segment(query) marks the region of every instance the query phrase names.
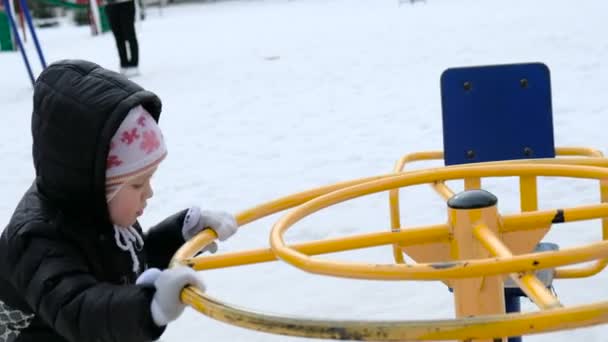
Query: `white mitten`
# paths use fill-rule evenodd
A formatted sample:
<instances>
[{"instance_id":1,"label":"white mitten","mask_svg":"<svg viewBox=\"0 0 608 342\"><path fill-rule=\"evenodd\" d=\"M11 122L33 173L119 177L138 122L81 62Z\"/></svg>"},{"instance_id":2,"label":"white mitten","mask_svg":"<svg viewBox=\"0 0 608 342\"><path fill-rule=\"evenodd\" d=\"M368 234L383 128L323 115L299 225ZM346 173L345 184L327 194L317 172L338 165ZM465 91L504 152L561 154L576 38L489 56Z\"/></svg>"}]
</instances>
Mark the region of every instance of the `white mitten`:
<instances>
[{"instance_id":1,"label":"white mitten","mask_svg":"<svg viewBox=\"0 0 608 342\"><path fill-rule=\"evenodd\" d=\"M145 271L138 277L136 281L136 285L140 285L146 287L152 287L156 286L154 284L157 279L160 275L161 274L161 270L157 268L150 268Z\"/></svg>"},{"instance_id":2,"label":"white mitten","mask_svg":"<svg viewBox=\"0 0 608 342\"><path fill-rule=\"evenodd\" d=\"M235 217L231 214L226 212L220 211L201 210L197 207L193 207L188 210L182 226L182 235L186 241L188 240L205 228L213 229L217 234L220 241L226 240L236 232L238 227Z\"/></svg>"},{"instance_id":3,"label":"white mitten","mask_svg":"<svg viewBox=\"0 0 608 342\"><path fill-rule=\"evenodd\" d=\"M154 284L156 289L151 305L151 309L152 317L156 325L160 327L166 325L180 316L186 306L180 300L180 294L183 288L188 285L194 285L205 292L204 284L195 271L188 267L184 266L179 266L174 268L164 270L159 275Z\"/></svg>"}]
</instances>

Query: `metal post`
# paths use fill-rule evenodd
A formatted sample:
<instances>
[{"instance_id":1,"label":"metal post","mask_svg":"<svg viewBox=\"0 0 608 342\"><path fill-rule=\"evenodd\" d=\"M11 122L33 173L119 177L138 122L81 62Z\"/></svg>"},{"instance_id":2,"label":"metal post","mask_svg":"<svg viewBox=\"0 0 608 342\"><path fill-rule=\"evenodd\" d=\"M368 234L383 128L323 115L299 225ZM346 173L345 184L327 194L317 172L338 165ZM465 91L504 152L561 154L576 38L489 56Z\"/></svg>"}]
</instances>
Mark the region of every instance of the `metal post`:
<instances>
[{"instance_id":1,"label":"metal post","mask_svg":"<svg viewBox=\"0 0 608 342\"><path fill-rule=\"evenodd\" d=\"M44 69L47 67L45 59L37 37L30 12L26 2L26 0L20 0L21 9L24 14L34 42L37 52L39 56L42 67Z\"/></svg>"},{"instance_id":2,"label":"metal post","mask_svg":"<svg viewBox=\"0 0 608 342\"><path fill-rule=\"evenodd\" d=\"M89 4L92 21L95 31L94 35L98 35L102 34L102 30L101 19L97 2L97 0L89 0ZM20 0L23 1L25 0Z\"/></svg>"},{"instance_id":3,"label":"metal post","mask_svg":"<svg viewBox=\"0 0 608 342\"><path fill-rule=\"evenodd\" d=\"M505 308L507 313L519 313L521 310L520 293L512 293L518 291L522 291L518 288L506 288L505 291ZM517 336L515 337L509 337L507 342L522 342L522 336ZM510 291L514 289L516 291Z\"/></svg>"},{"instance_id":4,"label":"metal post","mask_svg":"<svg viewBox=\"0 0 608 342\"><path fill-rule=\"evenodd\" d=\"M32 70L23 45L21 39L19 35L18 28L12 15L11 11L10 0L3 0L4 6L6 8L6 12L11 26L15 35L15 39L17 42L18 47L21 53L23 59L33 87L35 82Z\"/></svg>"},{"instance_id":5,"label":"metal post","mask_svg":"<svg viewBox=\"0 0 608 342\"><path fill-rule=\"evenodd\" d=\"M487 227L489 232L497 235L499 222L497 208L497 198L489 192L482 190L466 190L450 198L447 203L450 227L453 238L451 245L451 256L454 260L487 258L491 255L481 244L474 234L477 225L483 225ZM460 318L464 317L488 315L505 313L504 289L503 276L485 276L473 278L451 280L450 284L453 289L456 316ZM507 338L497 337L492 339L471 339L470 342L506 342ZM472 179L465 188L475 188L479 186L479 180Z\"/></svg>"}]
</instances>

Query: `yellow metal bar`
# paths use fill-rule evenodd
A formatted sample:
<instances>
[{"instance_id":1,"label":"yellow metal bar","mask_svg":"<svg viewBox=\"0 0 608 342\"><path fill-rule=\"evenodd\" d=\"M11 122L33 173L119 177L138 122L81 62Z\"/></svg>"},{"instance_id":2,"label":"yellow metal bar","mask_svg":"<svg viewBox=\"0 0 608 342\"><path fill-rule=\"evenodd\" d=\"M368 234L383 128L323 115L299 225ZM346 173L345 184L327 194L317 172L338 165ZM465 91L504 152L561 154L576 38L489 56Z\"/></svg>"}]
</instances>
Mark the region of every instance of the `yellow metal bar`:
<instances>
[{"instance_id":1,"label":"yellow metal bar","mask_svg":"<svg viewBox=\"0 0 608 342\"><path fill-rule=\"evenodd\" d=\"M555 150L557 155L566 156L577 156L598 157L603 157L603 153L599 150L585 147L556 147Z\"/></svg>"},{"instance_id":2,"label":"yellow metal bar","mask_svg":"<svg viewBox=\"0 0 608 342\"><path fill-rule=\"evenodd\" d=\"M206 246L210 244L213 240L217 238L217 234L213 230L209 229L205 229L193 237L176 252L170 262L168 267L174 267L180 265L185 265L187 259L196 254Z\"/></svg>"},{"instance_id":3,"label":"yellow metal bar","mask_svg":"<svg viewBox=\"0 0 608 342\"><path fill-rule=\"evenodd\" d=\"M603 154L600 150L584 147L556 147L555 150L557 156L566 156L570 158L554 158L532 159L507 160L501 161L455 165L457 167L469 165L473 166L482 164L511 163L528 163L533 162L556 163L587 165L595 165L599 166L608 164L608 160L602 160ZM394 171L399 172L405 168L406 164L420 161L435 160L443 160L444 155L442 151L427 151L408 154L400 158L396 164ZM597 158L598 160L591 162L589 157ZM586 164L585 160L592 163L590 164Z\"/></svg>"},{"instance_id":4,"label":"yellow metal bar","mask_svg":"<svg viewBox=\"0 0 608 342\"><path fill-rule=\"evenodd\" d=\"M608 203L603 203L599 204L589 205L569 208L547 210L508 215L502 216L503 224L500 232L513 232L534 229L538 227L552 223L558 223L571 222L608 217Z\"/></svg>"},{"instance_id":5,"label":"yellow metal bar","mask_svg":"<svg viewBox=\"0 0 608 342\"><path fill-rule=\"evenodd\" d=\"M521 205L523 211L532 211L537 209L537 186L535 177L522 177L520 183ZM576 268L563 269L556 269L555 278L576 278L592 276L602 271L608 264L608 259L604 260L600 260L593 264L588 266ZM556 147L556 155L561 156L581 156L599 158L603 157L603 153L596 149L581 147ZM434 151L432 152L425 152L407 155L401 158L398 164L399 172L403 169L406 163L424 160L439 159L443 158L443 153ZM608 166L606 159L600 160L576 159L570 158L568 159L547 159L539 162L549 163ZM453 196L453 192L442 182L432 183L433 188L437 191L440 196L446 200ZM602 228L604 239L608 239L608 218L602 218ZM394 256L400 260L403 260L401 249L394 245ZM530 160L518 160L514 161L498 161L489 163L523 163L530 162ZM510 241L522 241L521 236L510 237ZM397 190L391 190L391 196L397 196L396 200L398 204L398 197ZM394 215L399 218L398 206L397 211ZM400 221L395 221L399 223L395 227L400 227ZM469 188L480 188L472 185Z\"/></svg>"},{"instance_id":6,"label":"yellow metal bar","mask_svg":"<svg viewBox=\"0 0 608 342\"><path fill-rule=\"evenodd\" d=\"M520 160L516 160L497 162L490 162L486 164L506 164L526 164L530 163L539 164L567 165L591 166L604 167L608 167L608 158L598 158L576 157L570 157L566 158L558 158L536 159Z\"/></svg>"},{"instance_id":7,"label":"yellow metal bar","mask_svg":"<svg viewBox=\"0 0 608 342\"><path fill-rule=\"evenodd\" d=\"M394 172L401 172L405 167L407 163L425 160L439 160L443 159L443 152L439 151L431 151L427 152L419 152L406 155L399 159L394 168ZM531 193L529 195L525 189L527 182L533 183L528 177L522 177L522 182L520 182L520 191L522 200L522 211L528 211L537 210L531 208L537 208L536 181L534 176L533 188L530 188ZM392 189L389 193L389 206L392 229L398 231L402 225L400 220L399 197L399 189ZM574 156L601 157L602 153L598 150L582 147L557 147L555 155ZM437 193L446 201L455 194L442 180L431 184ZM595 165L599 163L593 162L590 164L588 160L570 158L568 159L542 159L540 163L575 164ZM404 264L405 262L402 249L397 243L393 247L393 253L396 263ZM485 163L481 164L512 163L520 163L539 162L539 160L510 160ZM469 189L476 188L480 188L481 182L479 179L479 184L471 183L467 188L465 180L465 188ZM510 236L509 241L521 241L520 236ZM535 235L539 235L542 239L543 232L540 231ZM599 164L608 166L605 160ZM532 238L537 241L537 236ZM479 164L467 164L469 165L480 165Z\"/></svg>"},{"instance_id":8,"label":"yellow metal bar","mask_svg":"<svg viewBox=\"0 0 608 342\"><path fill-rule=\"evenodd\" d=\"M604 203L608 203L608 179L601 179L600 182L600 192L601 202ZM604 217L603 219L602 217L602 237L604 240L608 240L608 217Z\"/></svg>"},{"instance_id":9,"label":"yellow metal bar","mask_svg":"<svg viewBox=\"0 0 608 342\"><path fill-rule=\"evenodd\" d=\"M441 151L425 151L423 152L415 152L401 157L396 164L394 171L399 172L405 168L406 164L420 161L437 160L443 160L445 154ZM589 159L588 157L592 157L599 158L603 157L603 153L599 150L585 147L556 147L555 150L557 156L580 157L586 157L588 158L577 158L580 159ZM462 164L457 166L472 165L476 165L490 163L503 163L520 162L522 163L535 162L539 159L522 159L518 160L509 160L492 162L480 163ZM557 163L561 163L565 159L559 158L546 158L545 160L551 163L557 160ZM572 160L576 158L567 158Z\"/></svg>"},{"instance_id":10,"label":"yellow metal bar","mask_svg":"<svg viewBox=\"0 0 608 342\"><path fill-rule=\"evenodd\" d=\"M241 309L222 302L192 287L186 287L181 294L181 300L211 318L244 328L276 334L324 339L376 341L448 341L459 340L470 341L474 339L489 339L504 336L520 336L596 325L608 322L608 301L590 304L531 313L497 315L439 320L393 321L320 320L277 316Z\"/></svg>"},{"instance_id":11,"label":"yellow metal bar","mask_svg":"<svg viewBox=\"0 0 608 342\"><path fill-rule=\"evenodd\" d=\"M454 168L432 169L399 174L346 188L316 198L303 204L280 219L271 232L271 247L279 257L295 266L314 273L369 279L414 279L421 280L469 277L526 271L559 266L567 264L582 262L604 257L606 244L600 243L584 248L528 255L519 255L507 260L474 260L467 263L468 267L462 267L463 263L455 262L448 266L435 264L422 265L372 265L352 263L339 263L314 260L286 246L282 238L283 233L293 224L306 216L330 205L361 196L394 188L457 178L532 176L553 176L602 179L608 175L608 170L603 168L562 165L540 165L522 164L516 165L505 164L499 165L472 166L464 168ZM529 262L535 261L534 265Z\"/></svg>"},{"instance_id":12,"label":"yellow metal bar","mask_svg":"<svg viewBox=\"0 0 608 342\"><path fill-rule=\"evenodd\" d=\"M381 232L361 234L352 236L308 242L297 244L291 247L298 251L307 255L315 255L371 247L399 242L405 246L433 242L447 241L449 236L449 232L447 224L410 228L406 230L398 232ZM188 265L198 270L221 268L273 261L275 261L276 257L270 248L228 253L220 255L215 255L201 256L184 259L183 263Z\"/></svg>"},{"instance_id":13,"label":"yellow metal bar","mask_svg":"<svg viewBox=\"0 0 608 342\"><path fill-rule=\"evenodd\" d=\"M294 194L277 199L241 212L236 215L238 225L242 226L248 223L298 205L311 199L336 190L358 184L364 183L369 181L392 176L389 174L386 175L367 177L349 181L341 182ZM205 230L185 243L174 255L170 263L170 268L174 265L181 264L183 260L196 254L215 239L217 237L214 231L210 230Z\"/></svg>"},{"instance_id":14,"label":"yellow metal bar","mask_svg":"<svg viewBox=\"0 0 608 342\"><path fill-rule=\"evenodd\" d=\"M430 160L443 160L444 156L443 151L425 151L421 152L416 152L405 155L400 158L396 164L394 171L399 172L404 168L406 164L417 161Z\"/></svg>"},{"instance_id":15,"label":"yellow metal bar","mask_svg":"<svg viewBox=\"0 0 608 342\"><path fill-rule=\"evenodd\" d=\"M452 280L450 284L454 294L454 305L457 318L488 315L505 313L504 287L502 275L495 275ZM451 242L451 255L453 260L471 260L489 258L489 253L480 246L473 233L473 227L482 222L487 222L494 230L498 231L498 223L496 205L482 208L448 208L448 217L454 238ZM507 342L504 338L493 337L492 339L475 339L476 342Z\"/></svg>"},{"instance_id":16,"label":"yellow metal bar","mask_svg":"<svg viewBox=\"0 0 608 342\"><path fill-rule=\"evenodd\" d=\"M396 232L400 231L401 224L400 219L399 189L392 189L389 193L389 205L391 225L392 231ZM431 152L424 152L409 154L399 159L395 166L393 171L396 173L402 171L406 163L413 161L425 160L442 159L444 154L441 152L433 151ZM400 244L394 244L392 247L393 251L393 255L396 263L401 264L406 264Z\"/></svg>"},{"instance_id":17,"label":"yellow metal bar","mask_svg":"<svg viewBox=\"0 0 608 342\"><path fill-rule=\"evenodd\" d=\"M536 276L528 272L523 273L513 273L509 275L515 282L538 307L544 310L557 308L562 306L558 299L554 296ZM474 227L473 234L492 255L503 258L508 258L512 257L512 253L500 240L493 231L492 231L485 225L481 224Z\"/></svg>"},{"instance_id":18,"label":"yellow metal bar","mask_svg":"<svg viewBox=\"0 0 608 342\"><path fill-rule=\"evenodd\" d=\"M571 157L565 158L554 158L532 159L526 159L510 160L486 162L466 164L445 166L445 168L461 168L485 166L504 165L524 165L529 164L540 165L538 164L547 165L572 165L585 166L608 167L608 158Z\"/></svg>"},{"instance_id":19,"label":"yellow metal bar","mask_svg":"<svg viewBox=\"0 0 608 342\"><path fill-rule=\"evenodd\" d=\"M283 197L241 212L237 216L237 221L241 226L250 222L295 206L322 195L333 191L347 187L393 176L395 174L386 174L388 175L373 176L329 185ZM205 234L190 240L180 248L174 256L171 264L178 263L178 260L186 258L195 254L216 238L213 232L207 230ZM604 166L608 167L608 160L598 158L594 160L590 158L577 159L573 158L561 160L560 165L581 164L592 166ZM467 165L457 166L457 168L462 170L463 175L467 172L463 170ZM430 157L436 156L439 152L431 152L427 155ZM533 160L542 164L549 160ZM479 163L476 167L480 167Z\"/></svg>"},{"instance_id":20,"label":"yellow metal bar","mask_svg":"<svg viewBox=\"0 0 608 342\"><path fill-rule=\"evenodd\" d=\"M589 277L599 273L608 266L608 259L602 259L604 260L599 260L591 265L574 268L562 268L556 269L554 277L563 279L570 278L576 278ZM602 203L608 203L608 180L602 179L600 182L600 195ZM607 241L608 237L608 215L601 218L602 226L602 238Z\"/></svg>"},{"instance_id":21,"label":"yellow metal bar","mask_svg":"<svg viewBox=\"0 0 608 342\"><path fill-rule=\"evenodd\" d=\"M399 232L401 227L400 214L399 189L392 189L389 193L389 205L391 225L391 230L394 232ZM394 259L397 264L406 264L405 257L404 259L403 253L399 244L393 244L392 248L393 254ZM403 166L403 164L396 166L395 171L399 172Z\"/></svg>"},{"instance_id":22,"label":"yellow metal bar","mask_svg":"<svg viewBox=\"0 0 608 342\"><path fill-rule=\"evenodd\" d=\"M534 211L538 209L537 181L536 176L527 176L523 177L520 177L520 195L521 209L523 212L530 211Z\"/></svg>"},{"instance_id":23,"label":"yellow metal bar","mask_svg":"<svg viewBox=\"0 0 608 342\"><path fill-rule=\"evenodd\" d=\"M276 242L282 232L276 231L277 236L273 234L271 243L275 252L283 260L297 267L312 273L352 278L387 280L442 280L484 276L536 270L589 261L596 259L608 257L608 241L591 244L585 247L570 248L554 252L549 252L518 255L508 259L497 258L411 265L396 265L370 264L324 261L313 259Z\"/></svg>"},{"instance_id":24,"label":"yellow metal bar","mask_svg":"<svg viewBox=\"0 0 608 342\"><path fill-rule=\"evenodd\" d=\"M481 179L478 177L465 177L464 180L464 189L467 190L480 189L481 187Z\"/></svg>"},{"instance_id":25,"label":"yellow metal bar","mask_svg":"<svg viewBox=\"0 0 608 342\"><path fill-rule=\"evenodd\" d=\"M434 182L442 179L457 179L466 174L475 173L479 176L512 176L523 173L536 174L544 174L548 176L563 176L597 178L601 178L606 171L602 168L544 164L536 165L516 164L518 165L506 164L502 165L473 166L415 171L405 174L394 174L367 178L341 183L312 190L285 197L254 208L237 215L237 220L241 225L251 221L300 204L311 199L338 189L343 189L350 186L349 191L353 191L352 185L368 185L374 181L381 181L385 189L391 187L394 182L401 181L401 186L398 182L395 187ZM211 231L207 230L181 247L174 257L174 261L187 258L195 254L208 243L215 239L215 234ZM587 218L607 216L605 208L606 204L601 204L597 207L591 206L572 210L568 216L568 221ZM517 226L522 227L523 223L531 225L534 220L541 220L541 224L558 216L554 212L550 218L537 215L533 215L525 219L526 212L523 218L512 217L509 225L509 217L505 217L504 230L516 230ZM357 196L366 194L362 193ZM530 221L526 223L526 219Z\"/></svg>"},{"instance_id":26,"label":"yellow metal bar","mask_svg":"<svg viewBox=\"0 0 608 342\"><path fill-rule=\"evenodd\" d=\"M514 254L531 253L547 233L551 226L551 221L547 221L549 222L534 226L532 225L525 226L525 229L517 231L505 232L501 236L501 240L509 249ZM529 212L538 210L537 176L519 176L520 198L520 207L522 212Z\"/></svg>"},{"instance_id":27,"label":"yellow metal bar","mask_svg":"<svg viewBox=\"0 0 608 342\"><path fill-rule=\"evenodd\" d=\"M341 182L329 185L283 197L241 212L237 216L237 221L240 227L241 226L253 221L290 208L294 207L312 199L331 192L347 187L368 182L370 181L392 176L394 174L387 174L385 175L367 177L354 180Z\"/></svg>"},{"instance_id":28,"label":"yellow metal bar","mask_svg":"<svg viewBox=\"0 0 608 342\"><path fill-rule=\"evenodd\" d=\"M601 259L596 262L589 267L571 268L560 268L556 269L554 274L554 278L566 279L579 278L589 277L594 275L602 271L608 264L608 259Z\"/></svg>"},{"instance_id":29,"label":"yellow metal bar","mask_svg":"<svg viewBox=\"0 0 608 342\"><path fill-rule=\"evenodd\" d=\"M399 244L394 244L392 247L394 259L397 264L406 264L405 258L404 258L402 250Z\"/></svg>"},{"instance_id":30,"label":"yellow metal bar","mask_svg":"<svg viewBox=\"0 0 608 342\"><path fill-rule=\"evenodd\" d=\"M432 183L432 186L439 195L446 201L453 196L454 196L454 192L443 182L442 181L439 181Z\"/></svg>"}]
</instances>

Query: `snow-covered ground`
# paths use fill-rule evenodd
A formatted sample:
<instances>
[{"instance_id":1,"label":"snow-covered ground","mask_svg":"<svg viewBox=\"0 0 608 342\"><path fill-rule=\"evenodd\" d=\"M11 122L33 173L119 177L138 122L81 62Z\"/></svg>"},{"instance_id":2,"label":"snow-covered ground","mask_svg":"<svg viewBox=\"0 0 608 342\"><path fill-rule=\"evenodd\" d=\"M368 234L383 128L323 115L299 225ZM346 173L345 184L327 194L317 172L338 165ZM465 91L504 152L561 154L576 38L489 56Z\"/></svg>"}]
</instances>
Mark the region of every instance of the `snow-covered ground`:
<instances>
[{"instance_id":1,"label":"snow-covered ground","mask_svg":"<svg viewBox=\"0 0 608 342\"><path fill-rule=\"evenodd\" d=\"M608 77L607 3L603 1L529 0L494 1L480 0L435 0L398 6L397 0L269 0L265 1L181 2L162 9L148 8L148 18L138 25L142 75L135 81L160 95L165 103L161 123L170 151L155 180L156 193L142 222L145 226L191 204L236 212L296 192L340 181L390 172L398 158L407 153L442 149L442 138L439 76L447 67L540 61L551 67L555 137L557 146L591 146L607 153L606 127L608 111L605 94ZM287 315L340 319L424 319L453 317L452 297L443 284L427 282L386 282L341 279L308 274L279 261L273 263L203 272L210 295L250 309ZM0 58L0 156L0 222L4 225L33 175L30 151L31 88L19 53L1 53ZM289 242L313 240L389 229L388 196L383 193L358 199L322 211L298 223L286 236ZM37 31L48 61L70 58L89 59L109 68L117 68L117 54L111 34L92 38L88 27L63 26ZM163 334L162 341L300 341L304 340L246 330L214 321L190 309ZM542 180L539 189L542 209L598 202L596 181ZM446 207L428 186L401 190L404 225L444 223ZM607 271L590 279L557 281L556 290L565 305L591 302L608 298ZM585 244L602 238L599 221L556 226L546 238L564 247ZM244 226L237 236L220 246L220 252L266 247L271 226L278 215ZM526 337L525 341L605 341L608 327L600 327ZM325 256L333 259L385 263L393 262L390 246ZM514 180L495 180L487 183L500 199L500 210L513 213L517 206ZM37 73L40 69L31 46L27 50ZM536 309L525 300L524 310Z\"/></svg>"}]
</instances>

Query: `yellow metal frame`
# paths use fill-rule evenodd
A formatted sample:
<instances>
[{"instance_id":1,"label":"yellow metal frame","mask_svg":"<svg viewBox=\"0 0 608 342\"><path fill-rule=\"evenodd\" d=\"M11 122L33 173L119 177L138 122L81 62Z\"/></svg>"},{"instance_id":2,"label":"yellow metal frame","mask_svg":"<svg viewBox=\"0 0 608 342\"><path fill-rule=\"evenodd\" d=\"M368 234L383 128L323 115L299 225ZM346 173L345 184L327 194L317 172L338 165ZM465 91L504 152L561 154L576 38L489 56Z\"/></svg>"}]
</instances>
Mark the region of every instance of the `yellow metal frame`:
<instances>
[{"instance_id":1,"label":"yellow metal frame","mask_svg":"<svg viewBox=\"0 0 608 342\"><path fill-rule=\"evenodd\" d=\"M272 229L270 242L271 248L244 251L204 257L194 255L217 237L212 230L205 230L189 241L174 255L171 265L184 264L199 270L264 262L280 259L309 272L343 277L394 280L443 280L456 287L455 297L472 284L485 288L492 288L495 295L501 296L503 276L511 276L539 307L541 311L532 313L502 314L497 311L501 304L500 299L490 307L467 305L465 297L456 298L456 304L465 302L457 312L458 318L449 320L405 321L327 321L273 316L230 306L192 287L182 290L182 300L204 314L216 319L246 328L280 334L319 338L400 341L427 340L506 341L505 336L515 336L595 325L608 322L608 301L566 308L534 277L534 271L600 259L593 270L563 270L577 277L598 273L608 256L608 241L601 241L587 246L542 253L520 252L513 241L503 238L513 234L535 234L541 238L553 222L567 222L608 217L608 203L540 211L536 207L535 179L540 176L596 179L600 181L604 203L605 183L608 178L608 159L599 158L563 158L471 164L396 173L335 184L281 198L238 214L237 222L242 225L283 210L297 207L279 219ZM432 184L444 198L452 191L443 183L449 180L464 179L466 188L479 188L483 177L508 177L519 176L524 190L535 187L522 198L522 214L500 216L495 207L465 211L458 210L450 211L450 220L446 223L404 229L394 225L392 231L362 234L339 239L315 241L289 246L283 241L283 234L302 218L326 207L361 196L418 184ZM452 259L411 264L402 263L385 265L321 260L310 256L319 254L389 244L397 245L402 256L402 249L416 245L447 244ZM410 161L437 158L439 154L434 152L407 157ZM577 148L561 151L568 155L581 154ZM478 252L465 254L467 244ZM391 206L391 218L399 212ZM477 312L480 316L469 317ZM470 241L463 244L462 239Z\"/></svg>"},{"instance_id":2,"label":"yellow metal frame","mask_svg":"<svg viewBox=\"0 0 608 342\"><path fill-rule=\"evenodd\" d=\"M593 165L598 162L603 165L603 154L600 150L584 147L556 147L555 152L557 157L584 157L593 158L592 160L576 158L562 158L538 160L537 161L560 164ZM433 261L442 256L441 251L445 252L445 245L409 246L403 246L399 244L393 244L393 251L394 261L400 264L405 264L404 254L415 255L415 260ZM519 184L520 190L520 205L522 212L537 210L538 206L537 186L536 177L525 177L521 176ZM608 264L608 259L602 259L593 264L576 268L562 268L554 270L554 278L580 278L592 276L602 271ZM548 226L532 232L527 232L523 234L514 234L505 238L510 240L515 244L514 249L520 253L532 250L536 244L548 232ZM434 160L443 160L443 151L428 151L408 154L399 159L394 168L394 172L403 172L407 164L411 164L415 162ZM399 189L392 189L389 193L389 202L391 225L392 231L399 231L402 226L399 203ZM438 194L447 201L455 194L442 180L430 184ZM477 189L481 187L481 179L466 177L465 182L465 189ZM600 180L600 193L602 202L608 202L608 181ZM608 218L602 218L602 235L604 240L608 239ZM530 160L511 160L484 164L525 163ZM480 165L478 164L466 164L470 165Z\"/></svg>"}]
</instances>

